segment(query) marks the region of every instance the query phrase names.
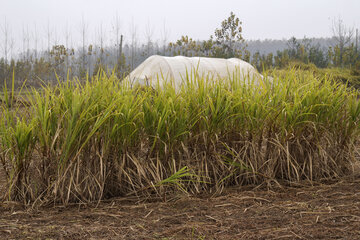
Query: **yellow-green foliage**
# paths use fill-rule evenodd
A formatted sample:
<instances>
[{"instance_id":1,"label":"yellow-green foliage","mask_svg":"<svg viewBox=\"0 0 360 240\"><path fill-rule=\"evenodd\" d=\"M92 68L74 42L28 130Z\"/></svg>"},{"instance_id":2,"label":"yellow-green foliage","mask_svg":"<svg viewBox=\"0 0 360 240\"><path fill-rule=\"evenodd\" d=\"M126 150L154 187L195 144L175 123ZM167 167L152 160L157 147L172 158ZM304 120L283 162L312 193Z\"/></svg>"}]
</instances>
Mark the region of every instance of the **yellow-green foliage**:
<instances>
[{"instance_id":1,"label":"yellow-green foliage","mask_svg":"<svg viewBox=\"0 0 360 240\"><path fill-rule=\"evenodd\" d=\"M66 81L53 88L45 87L40 91L34 90L29 95L30 107L11 111L4 104L0 126L1 160L8 174L8 197L15 200L32 201L60 201L64 203L76 201L91 201L113 196L132 194L140 195L157 193L161 195L166 191L178 189L194 193L205 191L220 191L226 186L246 184L257 184L270 180L301 181L341 176L348 173L353 156L353 146L359 135L360 106L357 92L324 76L318 79L311 73L292 70L273 77L272 84L266 81L259 86L240 80L239 76L233 75L226 83L188 75L188 85L176 90L170 84L156 90L147 88L131 88L122 83L114 76L107 77L103 73L86 82ZM24 111L28 114L28 118L18 117Z\"/></svg>"},{"instance_id":2,"label":"yellow-green foliage","mask_svg":"<svg viewBox=\"0 0 360 240\"><path fill-rule=\"evenodd\" d=\"M326 77L327 78L337 82L346 84L357 89L360 89L360 63L357 62L357 64L351 68L318 68L312 63L307 64L302 62L296 61L292 61L285 69L279 70L275 69L270 71L274 74L286 74L288 71L295 70L300 74L304 72L312 73L318 78L322 78Z\"/></svg>"},{"instance_id":3,"label":"yellow-green foliage","mask_svg":"<svg viewBox=\"0 0 360 240\"><path fill-rule=\"evenodd\" d=\"M319 71L319 75L327 75L334 80L340 82L347 84L357 89L360 89L360 74L358 74L358 70L354 69L344 68L332 68L330 69L322 69Z\"/></svg>"}]
</instances>

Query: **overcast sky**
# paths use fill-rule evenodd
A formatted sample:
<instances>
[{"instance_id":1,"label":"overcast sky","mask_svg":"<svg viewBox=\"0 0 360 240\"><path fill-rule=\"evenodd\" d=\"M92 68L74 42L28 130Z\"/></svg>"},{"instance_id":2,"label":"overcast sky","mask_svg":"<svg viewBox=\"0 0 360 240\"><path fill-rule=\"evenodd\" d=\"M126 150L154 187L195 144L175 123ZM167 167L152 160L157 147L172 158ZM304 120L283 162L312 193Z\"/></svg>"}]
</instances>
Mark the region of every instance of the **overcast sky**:
<instances>
[{"instance_id":1,"label":"overcast sky","mask_svg":"<svg viewBox=\"0 0 360 240\"><path fill-rule=\"evenodd\" d=\"M341 18L348 27L360 28L360 0L217 0L131 0L0 0L0 24L3 28L5 21L10 25L12 37L20 45L23 26L33 32L35 24L39 38L46 38L46 29L48 22L54 36L61 42L63 39L66 23L72 32L72 40L74 45L78 45L80 37L80 25L83 18L88 26L88 33L89 39L95 39L95 32L102 23L109 44L113 36L112 25L117 14L120 19L122 32L128 41L132 25L136 30L139 40L144 40L146 25L149 25L153 30L153 40L160 40L164 34L164 24L167 34L167 39L172 40L178 39L183 35L187 35L196 39L208 39L220 25L221 21L227 17L232 10L243 23L243 35L245 39L280 39L294 36L298 38L307 37L328 37L332 35L331 26L333 18Z\"/></svg>"}]
</instances>

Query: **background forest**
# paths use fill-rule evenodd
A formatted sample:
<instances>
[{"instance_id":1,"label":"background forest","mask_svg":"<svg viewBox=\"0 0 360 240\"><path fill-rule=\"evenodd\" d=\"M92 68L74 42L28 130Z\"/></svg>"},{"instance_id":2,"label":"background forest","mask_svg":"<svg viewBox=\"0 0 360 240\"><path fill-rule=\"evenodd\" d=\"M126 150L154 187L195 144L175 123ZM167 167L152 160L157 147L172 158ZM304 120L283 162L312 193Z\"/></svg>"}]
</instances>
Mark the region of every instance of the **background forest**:
<instances>
[{"instance_id":1,"label":"background forest","mask_svg":"<svg viewBox=\"0 0 360 240\"><path fill-rule=\"evenodd\" d=\"M318 68L330 68L333 75L343 81L353 82L357 87L360 77L360 69L358 39L358 31L346 26L341 19L334 19L331 27L333 35L331 38L306 38L298 39L294 37L280 40L245 40L242 35L243 28L242 23L233 12L227 17L207 40L196 40L188 36L182 36L179 40L172 42L167 42L167 30L164 25L162 40L153 40L154 28L148 23L145 33L145 42L139 42L139 36L134 25L129 35L122 35L118 21L112 26L111 37L101 24L95 31L95 42L89 42L89 27L82 21L80 30L81 41L78 45L72 44L70 31L65 31L62 43L57 33L48 26L45 33L41 35L36 29L32 32L27 28L22 30L22 36L20 50L16 51L9 24L5 21L1 26L2 36L0 44L2 52L0 60L0 85L9 84L14 77L16 87L22 86L25 80L27 85L39 86L43 83L54 83L62 79L77 77L81 79L95 75L101 68L109 73L114 72L121 78L136 67L148 57L155 54L167 56L200 56L226 58L237 57L249 62L261 71L274 68L281 69L295 66L320 71ZM47 46L39 49L40 42L45 42Z\"/></svg>"}]
</instances>

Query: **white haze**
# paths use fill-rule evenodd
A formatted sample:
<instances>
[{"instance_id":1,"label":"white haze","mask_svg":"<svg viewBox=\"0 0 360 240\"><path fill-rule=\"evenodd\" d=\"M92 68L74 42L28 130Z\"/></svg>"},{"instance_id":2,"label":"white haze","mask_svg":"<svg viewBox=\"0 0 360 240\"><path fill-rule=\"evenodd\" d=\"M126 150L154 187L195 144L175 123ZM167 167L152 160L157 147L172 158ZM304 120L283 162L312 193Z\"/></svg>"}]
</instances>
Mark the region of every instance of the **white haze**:
<instances>
[{"instance_id":1,"label":"white haze","mask_svg":"<svg viewBox=\"0 0 360 240\"><path fill-rule=\"evenodd\" d=\"M66 31L68 31L68 45L79 46L81 41L81 24L83 20L86 27L86 43L99 43L100 26L102 26L105 45L110 45L114 43L114 21L117 16L120 21L120 29L126 40L129 44L132 33L138 42L145 42L147 29L152 40L161 42L178 40L182 35L187 35L195 39L202 40L208 39L220 25L221 21L232 11L243 21L243 35L245 39L282 39L294 36L298 38L307 37L328 37L332 36L331 25L334 18L341 18L345 25L356 28L360 26L359 10L360 0L225 0L221 1L209 0L184 0L180 1L160 0L60 0L0 0L0 24L2 31L5 25L9 26L9 36L13 46L13 51L21 51L26 42L33 48L45 49L47 45L47 32L49 27L51 38L51 45L58 44L65 44ZM4 35L1 31L0 40L0 48L4 41Z\"/></svg>"}]
</instances>

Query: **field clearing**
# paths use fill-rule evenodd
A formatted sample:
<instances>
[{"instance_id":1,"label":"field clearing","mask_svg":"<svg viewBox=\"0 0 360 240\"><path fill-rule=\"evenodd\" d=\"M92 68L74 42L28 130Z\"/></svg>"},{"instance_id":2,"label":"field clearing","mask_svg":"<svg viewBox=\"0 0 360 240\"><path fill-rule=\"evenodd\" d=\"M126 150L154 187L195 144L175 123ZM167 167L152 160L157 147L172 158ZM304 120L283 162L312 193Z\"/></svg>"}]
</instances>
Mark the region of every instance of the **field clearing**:
<instances>
[{"instance_id":1,"label":"field clearing","mask_svg":"<svg viewBox=\"0 0 360 240\"><path fill-rule=\"evenodd\" d=\"M208 195L199 197L173 196L165 202L161 201L145 202L137 202L137 199L123 198L118 198L103 202L98 205L72 205L65 208L61 207L45 207L35 210L28 210L13 202L6 202L1 204L0 213L0 239L156 239L357 239L360 235L360 175L353 175L335 182L316 183L312 186L306 185L279 188L274 186L271 190L249 186L238 188L227 189L221 196L213 197Z\"/></svg>"}]
</instances>

